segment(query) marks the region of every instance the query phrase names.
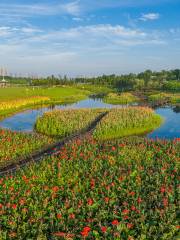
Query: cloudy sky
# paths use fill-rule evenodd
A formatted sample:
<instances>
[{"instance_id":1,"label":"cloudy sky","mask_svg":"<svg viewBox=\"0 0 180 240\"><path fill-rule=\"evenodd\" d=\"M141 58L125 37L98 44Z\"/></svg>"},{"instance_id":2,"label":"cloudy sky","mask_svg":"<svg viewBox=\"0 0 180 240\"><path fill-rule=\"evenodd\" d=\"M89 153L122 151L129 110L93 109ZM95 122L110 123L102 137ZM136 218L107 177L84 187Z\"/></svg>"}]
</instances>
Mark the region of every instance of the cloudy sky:
<instances>
[{"instance_id":1,"label":"cloudy sky","mask_svg":"<svg viewBox=\"0 0 180 240\"><path fill-rule=\"evenodd\" d=\"M158 0L154 1L150 0L65 0L0 0L0 66L6 67L10 73L42 75L57 74L66 74L70 76L90 76L103 74L137 72L147 69L155 70L176 68L180 68L180 0Z\"/></svg>"}]
</instances>

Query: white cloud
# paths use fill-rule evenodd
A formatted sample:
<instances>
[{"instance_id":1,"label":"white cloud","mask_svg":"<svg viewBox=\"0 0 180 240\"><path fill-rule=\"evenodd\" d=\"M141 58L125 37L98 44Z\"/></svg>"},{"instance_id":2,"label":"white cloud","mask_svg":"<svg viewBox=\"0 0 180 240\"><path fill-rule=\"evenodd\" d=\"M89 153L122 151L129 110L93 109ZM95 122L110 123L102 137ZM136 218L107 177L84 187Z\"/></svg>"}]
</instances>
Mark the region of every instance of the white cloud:
<instances>
[{"instance_id":1,"label":"white cloud","mask_svg":"<svg viewBox=\"0 0 180 240\"><path fill-rule=\"evenodd\" d=\"M108 71L108 63L110 68L115 72L119 63L115 62L115 58L121 62L122 66L124 66L122 58L127 55L127 61L132 58L135 51L139 51L145 55L144 51L151 48L153 45L153 49L159 49L164 47L168 38L164 33L156 31L147 31L132 27L128 28L120 25L102 24L97 25L91 25L68 28L63 28L55 30L50 30L46 31L32 26L23 27L19 26L14 27L4 26L0 26L0 53L1 51L0 65L7 65L10 71L15 71L17 67L21 71L26 72L32 72L48 74L51 73L65 73L69 72L73 75L85 71L89 73L97 70L95 62L98 61L99 71L103 71L103 68ZM172 30L165 33L171 36ZM109 59L105 64L105 58ZM82 66L86 66L86 70L82 67Z\"/></svg>"},{"instance_id":2,"label":"white cloud","mask_svg":"<svg viewBox=\"0 0 180 240\"><path fill-rule=\"evenodd\" d=\"M77 14L77 17L80 13L80 8L79 1L74 1L76 2L72 2L62 5L62 9L63 9L65 13L67 13L71 15L75 15L76 16Z\"/></svg>"},{"instance_id":3,"label":"white cloud","mask_svg":"<svg viewBox=\"0 0 180 240\"><path fill-rule=\"evenodd\" d=\"M142 15L139 19L143 21L149 21L158 20L160 18L160 14L158 13L148 13L146 14L142 14Z\"/></svg>"},{"instance_id":4,"label":"white cloud","mask_svg":"<svg viewBox=\"0 0 180 240\"><path fill-rule=\"evenodd\" d=\"M72 2L57 4L52 4L54 3L48 4L0 4L0 16L3 18L11 18L9 19L18 18L25 18L37 16L43 16L60 15L65 14L69 15L76 16L80 13L80 8L79 1L72 1Z\"/></svg>"}]
</instances>

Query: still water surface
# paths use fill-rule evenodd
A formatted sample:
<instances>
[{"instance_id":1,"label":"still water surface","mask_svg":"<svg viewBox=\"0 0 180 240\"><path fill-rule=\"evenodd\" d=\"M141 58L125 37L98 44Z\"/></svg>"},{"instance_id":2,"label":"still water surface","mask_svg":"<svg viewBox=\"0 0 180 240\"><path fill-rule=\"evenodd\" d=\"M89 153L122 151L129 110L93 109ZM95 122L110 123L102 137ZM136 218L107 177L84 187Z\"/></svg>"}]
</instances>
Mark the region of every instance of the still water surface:
<instances>
[{"instance_id":1,"label":"still water surface","mask_svg":"<svg viewBox=\"0 0 180 240\"><path fill-rule=\"evenodd\" d=\"M113 105L104 103L101 99L89 99L91 98L72 104L68 105L57 105L53 107L43 107L38 109L34 109L21 112L7 118L0 122L0 128L7 128L14 131L26 131L28 132L33 131L34 125L38 117L43 115L44 112L50 111L53 109L67 109L94 108L105 108L120 107L124 107L124 105ZM180 109L177 107L173 107L175 108L168 106L170 107L157 108L156 111L159 114L165 119L164 123L157 129L151 133L147 135L148 137L153 138L165 138L169 139L178 138L180 137Z\"/></svg>"}]
</instances>

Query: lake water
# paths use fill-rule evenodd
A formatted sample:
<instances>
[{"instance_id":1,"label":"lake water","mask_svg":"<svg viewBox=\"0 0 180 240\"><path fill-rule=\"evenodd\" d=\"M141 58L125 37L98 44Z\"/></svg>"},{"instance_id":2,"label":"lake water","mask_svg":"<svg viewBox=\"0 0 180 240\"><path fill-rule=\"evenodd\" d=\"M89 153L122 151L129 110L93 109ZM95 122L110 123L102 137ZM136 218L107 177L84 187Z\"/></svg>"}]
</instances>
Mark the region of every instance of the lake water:
<instances>
[{"instance_id":1,"label":"lake water","mask_svg":"<svg viewBox=\"0 0 180 240\"><path fill-rule=\"evenodd\" d=\"M38 117L43 115L44 112L50 111L53 109L69 109L92 108L105 108L120 107L124 107L124 105L113 105L104 103L101 99L89 99L91 98L76 103L68 105L57 105L53 107L44 107L37 109L28 110L15 114L14 115L7 118L0 122L0 128L5 128L9 129L13 131L23 131L28 132L33 131L34 125ZM156 112L162 116L163 116L165 120L163 124L157 129L151 133L147 135L148 137L153 138L165 138L169 139L178 138L180 137L180 110L177 106L177 108L169 107L163 107L165 108L160 108L156 109Z\"/></svg>"}]
</instances>

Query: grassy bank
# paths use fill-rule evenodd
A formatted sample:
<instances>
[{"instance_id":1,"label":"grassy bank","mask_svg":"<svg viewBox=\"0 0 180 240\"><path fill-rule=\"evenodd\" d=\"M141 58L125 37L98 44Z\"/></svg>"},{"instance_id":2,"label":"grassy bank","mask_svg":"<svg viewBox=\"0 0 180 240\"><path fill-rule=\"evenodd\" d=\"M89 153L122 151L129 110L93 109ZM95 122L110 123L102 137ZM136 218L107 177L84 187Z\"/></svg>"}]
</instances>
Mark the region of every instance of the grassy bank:
<instances>
[{"instance_id":1,"label":"grassy bank","mask_svg":"<svg viewBox=\"0 0 180 240\"><path fill-rule=\"evenodd\" d=\"M162 92L160 93L154 94L149 96L148 99L151 102L155 102L164 101L168 100L169 101L173 104L178 103L180 103L180 94L176 93L177 94L167 93Z\"/></svg>"},{"instance_id":2,"label":"grassy bank","mask_svg":"<svg viewBox=\"0 0 180 240\"><path fill-rule=\"evenodd\" d=\"M34 87L27 88L23 87L9 88L0 88L0 118L2 118L18 111L27 109L32 108L39 105L46 104L61 104L72 103L85 99L90 93L89 91L85 90L81 90L75 87L65 87L61 87L44 88L40 87L32 88Z\"/></svg>"},{"instance_id":3,"label":"grassy bank","mask_svg":"<svg viewBox=\"0 0 180 240\"><path fill-rule=\"evenodd\" d=\"M76 86L79 88L77 89L85 90L91 92L91 94L107 94L113 91L116 91L116 89L112 89L111 87L105 86L96 85L88 84L80 84Z\"/></svg>"},{"instance_id":4,"label":"grassy bank","mask_svg":"<svg viewBox=\"0 0 180 240\"><path fill-rule=\"evenodd\" d=\"M58 156L45 159L41 163L32 165L26 169L16 173L16 175L2 178L0 180L0 224L1 228L0 235L0 240L13 239L17 240L28 239L118 239L124 240L131 239L156 239L161 240L178 239L179 226L177 212L179 207L177 199L178 189L178 160L180 156L179 142L158 142L143 140L133 141L133 144L127 140L118 141L101 144L92 139L88 139L83 142L79 140L66 146L60 150Z\"/></svg>"},{"instance_id":5,"label":"grassy bank","mask_svg":"<svg viewBox=\"0 0 180 240\"><path fill-rule=\"evenodd\" d=\"M131 93L119 93L121 94L113 93L109 93L108 95L107 93L107 97L106 95L103 100L105 103L114 104L128 104L136 102L138 102L139 99L136 97Z\"/></svg>"},{"instance_id":6,"label":"grassy bank","mask_svg":"<svg viewBox=\"0 0 180 240\"><path fill-rule=\"evenodd\" d=\"M162 120L160 116L155 114L153 110L149 108L141 107L128 107L130 108L116 109L111 109L108 114L104 117L98 125L94 133L94 138L104 140L108 139L112 139L131 135L137 135L149 132L154 129L158 127L159 127L162 122Z\"/></svg>"}]
</instances>

